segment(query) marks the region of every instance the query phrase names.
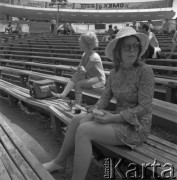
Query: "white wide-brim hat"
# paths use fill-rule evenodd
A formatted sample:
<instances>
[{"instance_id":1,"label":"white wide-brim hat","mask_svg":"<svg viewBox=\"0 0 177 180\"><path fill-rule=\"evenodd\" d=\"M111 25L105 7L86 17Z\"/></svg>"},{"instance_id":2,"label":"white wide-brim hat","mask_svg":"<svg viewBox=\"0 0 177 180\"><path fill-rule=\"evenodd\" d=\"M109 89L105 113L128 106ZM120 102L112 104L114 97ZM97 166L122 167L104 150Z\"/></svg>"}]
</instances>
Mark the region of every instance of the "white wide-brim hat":
<instances>
[{"instance_id":1,"label":"white wide-brim hat","mask_svg":"<svg viewBox=\"0 0 177 180\"><path fill-rule=\"evenodd\" d=\"M105 50L105 54L110 60L114 60L112 59L114 58L113 51L119 39L123 38L124 37L132 36L136 36L140 41L142 48L142 50L140 54L140 57L145 53L149 45L149 41L148 36L143 33L136 32L136 30L134 28L130 27L126 27L126 28L119 30L117 34L116 35L115 39L111 40L107 46L106 46Z\"/></svg>"}]
</instances>

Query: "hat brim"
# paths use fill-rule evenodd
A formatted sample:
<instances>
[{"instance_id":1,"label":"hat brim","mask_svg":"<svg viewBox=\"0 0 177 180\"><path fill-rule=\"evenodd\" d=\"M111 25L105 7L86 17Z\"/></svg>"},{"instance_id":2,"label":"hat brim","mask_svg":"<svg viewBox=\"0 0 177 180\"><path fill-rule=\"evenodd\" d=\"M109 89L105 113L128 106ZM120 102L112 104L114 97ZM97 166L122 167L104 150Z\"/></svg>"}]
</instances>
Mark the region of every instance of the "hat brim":
<instances>
[{"instance_id":1,"label":"hat brim","mask_svg":"<svg viewBox=\"0 0 177 180\"><path fill-rule=\"evenodd\" d=\"M123 35L114 39L110 41L108 45L106 46L105 50L105 54L107 57L108 58L111 60L115 59L114 58L114 56L113 51L116 45L120 39L124 37L135 36L139 39L142 46L142 50L139 57L141 57L146 51L149 45L149 41L148 36L142 33L140 33L136 32L138 33L127 35L128 34L124 35Z\"/></svg>"}]
</instances>

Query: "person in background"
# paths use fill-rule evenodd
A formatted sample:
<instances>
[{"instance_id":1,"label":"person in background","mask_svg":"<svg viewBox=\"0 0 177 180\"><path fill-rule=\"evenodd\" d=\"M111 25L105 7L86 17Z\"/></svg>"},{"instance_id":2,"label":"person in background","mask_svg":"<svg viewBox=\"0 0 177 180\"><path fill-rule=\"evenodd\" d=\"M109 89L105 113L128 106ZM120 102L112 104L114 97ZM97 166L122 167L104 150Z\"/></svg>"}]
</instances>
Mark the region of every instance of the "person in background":
<instances>
[{"instance_id":1,"label":"person in background","mask_svg":"<svg viewBox=\"0 0 177 180\"><path fill-rule=\"evenodd\" d=\"M112 39L112 35L114 35L114 30L112 29L112 25L109 25L109 28L107 32L106 30L106 34L103 36L102 41L108 41Z\"/></svg>"},{"instance_id":2,"label":"person in background","mask_svg":"<svg viewBox=\"0 0 177 180\"><path fill-rule=\"evenodd\" d=\"M118 33L119 30L118 30L117 26L114 26L114 34L112 35L112 39L114 39L115 38L117 33Z\"/></svg>"},{"instance_id":3,"label":"person in background","mask_svg":"<svg viewBox=\"0 0 177 180\"><path fill-rule=\"evenodd\" d=\"M81 35L79 39L79 43L80 49L84 51L83 55L82 56L81 61L78 67L71 67L71 71L75 72L72 78L71 78L69 82L62 93L60 94L53 93L54 96L58 98L65 98L72 88L76 89L75 90L75 93L76 103L82 105L82 88L89 88L87 89L96 88L100 88L104 86L106 80L101 58L100 58L99 54L94 51L93 49L98 46L98 40L96 34L93 32L88 32L86 33Z\"/></svg>"},{"instance_id":4,"label":"person in background","mask_svg":"<svg viewBox=\"0 0 177 180\"><path fill-rule=\"evenodd\" d=\"M137 32L138 30L137 22L135 21L133 21L133 25L131 27L135 29Z\"/></svg>"},{"instance_id":5,"label":"person in background","mask_svg":"<svg viewBox=\"0 0 177 180\"><path fill-rule=\"evenodd\" d=\"M68 34L71 35L75 33L75 32L71 24L72 23L68 23Z\"/></svg>"},{"instance_id":6,"label":"person in background","mask_svg":"<svg viewBox=\"0 0 177 180\"><path fill-rule=\"evenodd\" d=\"M172 57L172 53L175 52L176 48L177 50L177 30L176 30L172 39L172 45L171 50L169 55L167 55L167 58L171 59Z\"/></svg>"},{"instance_id":7,"label":"person in background","mask_svg":"<svg viewBox=\"0 0 177 180\"><path fill-rule=\"evenodd\" d=\"M56 21L54 17L53 17L51 21L50 30L51 28L51 32L54 36L55 27L56 25Z\"/></svg>"},{"instance_id":8,"label":"person in background","mask_svg":"<svg viewBox=\"0 0 177 180\"><path fill-rule=\"evenodd\" d=\"M11 34L12 32L12 24L9 20L8 26L6 27L5 28L5 34Z\"/></svg>"},{"instance_id":9,"label":"person in background","mask_svg":"<svg viewBox=\"0 0 177 180\"><path fill-rule=\"evenodd\" d=\"M148 23L149 29L151 32L155 32L155 29L153 25L151 20L148 20Z\"/></svg>"},{"instance_id":10,"label":"person in background","mask_svg":"<svg viewBox=\"0 0 177 180\"><path fill-rule=\"evenodd\" d=\"M63 26L64 30L64 35L68 35L69 33L69 24L65 22L64 22Z\"/></svg>"},{"instance_id":11,"label":"person in background","mask_svg":"<svg viewBox=\"0 0 177 180\"><path fill-rule=\"evenodd\" d=\"M170 25L171 29L171 33L172 37L174 36L175 32L177 29L177 18L175 19L171 22L171 27Z\"/></svg>"},{"instance_id":12,"label":"person in background","mask_svg":"<svg viewBox=\"0 0 177 180\"><path fill-rule=\"evenodd\" d=\"M162 34L169 33L170 33L170 23L168 19L164 19L166 20L162 23L161 32Z\"/></svg>"},{"instance_id":13,"label":"person in background","mask_svg":"<svg viewBox=\"0 0 177 180\"><path fill-rule=\"evenodd\" d=\"M20 23L18 21L16 27L14 31L11 32L14 33L15 33L19 35L22 33L22 28Z\"/></svg>"},{"instance_id":14,"label":"person in background","mask_svg":"<svg viewBox=\"0 0 177 180\"><path fill-rule=\"evenodd\" d=\"M57 34L63 34L64 32L63 24L62 24L58 26L57 30Z\"/></svg>"},{"instance_id":15,"label":"person in background","mask_svg":"<svg viewBox=\"0 0 177 180\"><path fill-rule=\"evenodd\" d=\"M144 24L142 23L140 27L139 25L139 32L144 33L146 36L147 34L147 36L149 40L149 46L144 56L143 57L144 59L151 58L157 58L157 52L158 54L161 50L159 46L158 40L157 39L154 33L149 30L149 26L148 24Z\"/></svg>"},{"instance_id":16,"label":"person in background","mask_svg":"<svg viewBox=\"0 0 177 180\"><path fill-rule=\"evenodd\" d=\"M146 141L151 129L152 119L152 103L154 91L154 75L151 67L140 61L140 58L144 53L148 47L149 43L148 37L142 33L137 33L133 28L129 27L129 28L119 30L119 31L114 39L110 41L106 48L105 53L107 57L113 61L114 67L111 71L106 83L106 87L102 95L94 107L88 111L90 113L84 113L74 116L70 124L61 149L59 153L55 159L42 165L51 173L55 171L65 170L67 159L74 150L74 166L71 180L85 180L92 158L92 142L94 142L109 146L126 146L132 150ZM116 99L116 110L111 112L105 109L113 97Z\"/></svg>"}]
</instances>

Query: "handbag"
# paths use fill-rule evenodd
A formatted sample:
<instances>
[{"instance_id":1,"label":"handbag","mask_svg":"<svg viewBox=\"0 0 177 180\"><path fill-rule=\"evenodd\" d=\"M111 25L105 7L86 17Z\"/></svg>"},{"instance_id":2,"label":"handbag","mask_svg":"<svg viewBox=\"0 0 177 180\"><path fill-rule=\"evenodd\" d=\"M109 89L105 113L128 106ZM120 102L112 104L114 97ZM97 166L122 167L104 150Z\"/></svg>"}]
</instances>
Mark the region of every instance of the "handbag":
<instances>
[{"instance_id":1,"label":"handbag","mask_svg":"<svg viewBox=\"0 0 177 180\"><path fill-rule=\"evenodd\" d=\"M30 82L30 95L35 98L38 99L42 99L54 96L52 94L52 92L57 92L57 90L55 82L51 80L46 79L44 80L36 80L38 81L32 80Z\"/></svg>"}]
</instances>

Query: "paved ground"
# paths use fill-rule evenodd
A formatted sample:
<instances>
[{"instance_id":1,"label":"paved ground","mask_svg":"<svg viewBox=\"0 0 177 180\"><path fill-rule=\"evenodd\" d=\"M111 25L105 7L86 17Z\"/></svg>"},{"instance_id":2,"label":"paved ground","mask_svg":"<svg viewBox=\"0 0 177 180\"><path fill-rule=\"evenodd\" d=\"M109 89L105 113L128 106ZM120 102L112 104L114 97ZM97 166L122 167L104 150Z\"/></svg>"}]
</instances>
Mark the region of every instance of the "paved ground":
<instances>
[{"instance_id":1,"label":"paved ground","mask_svg":"<svg viewBox=\"0 0 177 180\"><path fill-rule=\"evenodd\" d=\"M36 156L38 160L42 163L49 161L55 157L59 151L62 144L63 138L57 140L55 136L53 134L50 127L50 121L43 117L38 114L31 115L27 115L25 112L20 109L18 105L11 107L8 105L7 101L3 100L0 99L0 112L10 120L7 122L15 132L17 135L34 155ZM90 169L88 173L87 180L103 180L104 178L104 169L99 167L92 163ZM69 159L68 164L69 169L67 173L54 173L53 175L56 179L57 180L69 180L72 173L73 158L72 155Z\"/></svg>"}]
</instances>

